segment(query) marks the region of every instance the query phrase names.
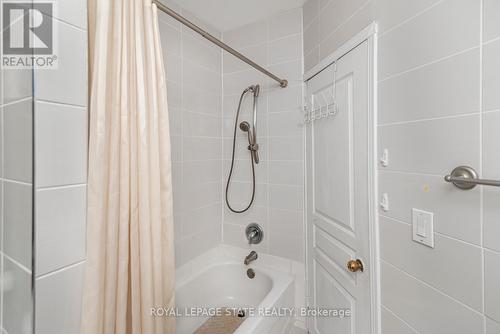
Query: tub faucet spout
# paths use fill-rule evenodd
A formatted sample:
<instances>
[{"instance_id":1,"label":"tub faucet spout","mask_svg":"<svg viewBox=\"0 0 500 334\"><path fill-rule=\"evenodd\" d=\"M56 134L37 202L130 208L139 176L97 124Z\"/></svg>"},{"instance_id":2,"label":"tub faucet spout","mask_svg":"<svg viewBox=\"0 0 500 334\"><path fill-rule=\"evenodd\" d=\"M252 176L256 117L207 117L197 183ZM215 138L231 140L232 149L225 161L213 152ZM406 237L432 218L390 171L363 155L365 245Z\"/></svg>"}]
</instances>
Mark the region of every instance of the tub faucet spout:
<instances>
[{"instance_id":1,"label":"tub faucet spout","mask_svg":"<svg viewBox=\"0 0 500 334\"><path fill-rule=\"evenodd\" d=\"M249 265L250 263L254 261L258 258L258 254L254 251L251 251L245 258L244 263L245 265Z\"/></svg>"}]
</instances>

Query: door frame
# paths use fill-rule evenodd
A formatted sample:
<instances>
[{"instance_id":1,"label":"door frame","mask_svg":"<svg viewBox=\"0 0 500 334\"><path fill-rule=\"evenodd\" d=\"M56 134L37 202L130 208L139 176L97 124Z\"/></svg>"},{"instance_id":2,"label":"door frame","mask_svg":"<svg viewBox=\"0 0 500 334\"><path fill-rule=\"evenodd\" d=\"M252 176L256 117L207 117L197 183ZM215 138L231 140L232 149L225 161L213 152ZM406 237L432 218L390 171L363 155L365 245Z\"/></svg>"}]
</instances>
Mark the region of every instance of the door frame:
<instances>
[{"instance_id":1,"label":"door frame","mask_svg":"<svg viewBox=\"0 0 500 334\"><path fill-rule=\"evenodd\" d=\"M369 239L370 245L369 264L372 270L370 275L371 297L371 308L372 334L381 334L380 293L380 275L379 250L378 194L377 159L377 32L378 30L376 21L372 23L362 30L352 38L341 46L315 66L304 74L303 78L304 84L326 68L341 58L366 40L368 43L369 55L368 60L369 64L368 77L369 84L368 91L369 98L368 105L368 116L370 124L368 136L369 140L368 165L369 174L368 177L369 199ZM306 272L308 272L310 263L308 263L308 246L309 238L306 225ZM309 279L306 274L306 297L307 303L309 306L311 296L309 296ZM307 213L309 209L307 206L307 191L305 191L306 202L305 200L306 209L304 214L305 218L305 224L307 224ZM307 173L307 164L304 160L304 169ZM308 189L307 178L305 179L305 189ZM303 96L307 96L306 90ZM305 90L308 85L304 85ZM303 147L307 147L306 142Z\"/></svg>"}]
</instances>

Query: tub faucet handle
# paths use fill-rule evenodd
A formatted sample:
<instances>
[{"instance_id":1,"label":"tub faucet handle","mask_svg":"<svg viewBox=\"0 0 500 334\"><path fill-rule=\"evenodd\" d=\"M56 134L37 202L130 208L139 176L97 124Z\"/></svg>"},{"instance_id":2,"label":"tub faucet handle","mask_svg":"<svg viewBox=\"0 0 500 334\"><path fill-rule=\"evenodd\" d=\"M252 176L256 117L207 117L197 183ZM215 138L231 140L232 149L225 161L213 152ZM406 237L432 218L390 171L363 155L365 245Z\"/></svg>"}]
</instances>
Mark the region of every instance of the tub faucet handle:
<instances>
[{"instance_id":1,"label":"tub faucet handle","mask_svg":"<svg viewBox=\"0 0 500 334\"><path fill-rule=\"evenodd\" d=\"M263 230L261 226L255 223L253 223L248 225L245 231L246 236L249 243L250 244L258 244L262 241L263 237Z\"/></svg>"}]
</instances>

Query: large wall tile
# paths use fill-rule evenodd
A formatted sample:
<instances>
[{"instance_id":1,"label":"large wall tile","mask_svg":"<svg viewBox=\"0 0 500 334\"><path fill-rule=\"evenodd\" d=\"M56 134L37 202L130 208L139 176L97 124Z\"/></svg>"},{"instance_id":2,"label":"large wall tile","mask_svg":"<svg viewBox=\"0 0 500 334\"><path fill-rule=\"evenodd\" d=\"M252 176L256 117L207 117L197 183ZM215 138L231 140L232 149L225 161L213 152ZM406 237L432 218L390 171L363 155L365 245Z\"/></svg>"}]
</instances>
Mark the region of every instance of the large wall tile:
<instances>
[{"instance_id":1,"label":"large wall tile","mask_svg":"<svg viewBox=\"0 0 500 334\"><path fill-rule=\"evenodd\" d=\"M7 181L3 181L3 185L4 191L3 196L4 200L3 207L4 212L3 221L4 226L3 231L3 250L7 255L27 268L31 270L32 264L32 237L33 233L32 226L32 186Z\"/></svg>"},{"instance_id":2,"label":"large wall tile","mask_svg":"<svg viewBox=\"0 0 500 334\"><path fill-rule=\"evenodd\" d=\"M480 92L479 88L480 74L480 65L479 48L467 52L379 83L379 124L448 116L478 112L480 104Z\"/></svg>"},{"instance_id":3,"label":"large wall tile","mask_svg":"<svg viewBox=\"0 0 500 334\"><path fill-rule=\"evenodd\" d=\"M210 115L220 117L222 108L222 100L220 92L211 92L207 91L196 85L190 85L184 84L182 94L182 104L184 109L188 111ZM171 93L174 94L178 92L176 91Z\"/></svg>"},{"instance_id":4,"label":"large wall tile","mask_svg":"<svg viewBox=\"0 0 500 334\"><path fill-rule=\"evenodd\" d=\"M270 41L280 38L295 34L298 34L302 32L302 8L296 8L274 16L269 20L269 25L268 30L269 32L268 37Z\"/></svg>"},{"instance_id":5,"label":"large wall tile","mask_svg":"<svg viewBox=\"0 0 500 334\"><path fill-rule=\"evenodd\" d=\"M174 54L164 53L164 63L167 81L173 82L177 84L182 84L182 57Z\"/></svg>"},{"instance_id":6,"label":"large wall tile","mask_svg":"<svg viewBox=\"0 0 500 334\"><path fill-rule=\"evenodd\" d=\"M304 54L304 73L306 73L319 63L320 59L320 56L319 45L312 49L305 52L309 52Z\"/></svg>"},{"instance_id":7,"label":"large wall tile","mask_svg":"<svg viewBox=\"0 0 500 334\"><path fill-rule=\"evenodd\" d=\"M304 55L308 54L309 53L315 48L319 46L319 20L320 19L316 18L305 28L303 35L303 46L304 50L303 51Z\"/></svg>"},{"instance_id":8,"label":"large wall tile","mask_svg":"<svg viewBox=\"0 0 500 334\"><path fill-rule=\"evenodd\" d=\"M79 264L68 268L64 270L36 280L36 334L57 334L80 333L82 295L85 264Z\"/></svg>"},{"instance_id":9,"label":"large wall tile","mask_svg":"<svg viewBox=\"0 0 500 334\"><path fill-rule=\"evenodd\" d=\"M31 274L22 269L8 259L4 257L3 277L10 283L6 288L3 294L3 326L7 333L32 333L33 308L32 287L32 281Z\"/></svg>"},{"instance_id":10,"label":"large wall tile","mask_svg":"<svg viewBox=\"0 0 500 334\"><path fill-rule=\"evenodd\" d=\"M173 54L178 56L182 56L182 50L181 31L173 27L163 20L161 16L159 22L160 37L162 48L163 56ZM168 65L168 63L164 65Z\"/></svg>"},{"instance_id":11,"label":"large wall tile","mask_svg":"<svg viewBox=\"0 0 500 334\"><path fill-rule=\"evenodd\" d=\"M382 304L386 307L394 312L411 326L419 332L429 334L458 334L483 333L483 316L442 293L415 279L392 266L382 261L381 266L381 288Z\"/></svg>"},{"instance_id":12,"label":"large wall tile","mask_svg":"<svg viewBox=\"0 0 500 334\"><path fill-rule=\"evenodd\" d=\"M222 143L221 139L215 138L191 137L185 137L183 140L183 145L182 149L183 155L183 159L186 161L200 160L221 159L222 157Z\"/></svg>"},{"instance_id":13,"label":"large wall tile","mask_svg":"<svg viewBox=\"0 0 500 334\"><path fill-rule=\"evenodd\" d=\"M297 137L302 138L305 129L303 119L303 113L295 112L282 112L280 113L270 113L268 121L269 123L269 132L272 136L281 137Z\"/></svg>"},{"instance_id":14,"label":"large wall tile","mask_svg":"<svg viewBox=\"0 0 500 334\"><path fill-rule=\"evenodd\" d=\"M477 169L479 165L479 115L417 122L379 127L379 152L383 152L383 149L389 149L390 163L387 169L400 171L426 173L444 176L457 166L467 165Z\"/></svg>"},{"instance_id":15,"label":"large wall tile","mask_svg":"<svg viewBox=\"0 0 500 334\"><path fill-rule=\"evenodd\" d=\"M240 95L244 89L253 84L260 84L261 88L266 89L269 87L269 81L268 77L252 68L246 70L230 73L225 74L223 79L224 85L223 92L224 96L229 95Z\"/></svg>"},{"instance_id":16,"label":"large wall tile","mask_svg":"<svg viewBox=\"0 0 500 334\"><path fill-rule=\"evenodd\" d=\"M263 41L267 40L268 28L266 23L262 21L251 23L237 28L233 30L224 32L223 37L224 42L229 45L235 48L244 47L252 45L259 44Z\"/></svg>"},{"instance_id":17,"label":"large wall tile","mask_svg":"<svg viewBox=\"0 0 500 334\"><path fill-rule=\"evenodd\" d=\"M320 15L319 0L307 0L304 5L303 8L303 27L305 28L310 25L311 22Z\"/></svg>"},{"instance_id":18,"label":"large wall tile","mask_svg":"<svg viewBox=\"0 0 500 334\"><path fill-rule=\"evenodd\" d=\"M268 219L268 208L265 202L262 204L255 204L247 211L239 214L231 212L224 202L224 223L228 223L240 225L245 227L249 224L255 222L259 224L267 231L269 222ZM230 196L230 203L233 208L237 210L241 210L247 206L249 202L243 203L234 202L232 199L234 197Z\"/></svg>"},{"instance_id":19,"label":"large wall tile","mask_svg":"<svg viewBox=\"0 0 500 334\"><path fill-rule=\"evenodd\" d=\"M354 0L350 1L330 1L328 5L323 8L320 13L320 41L324 40L341 25L345 22L360 8L368 1L366 0Z\"/></svg>"},{"instance_id":20,"label":"large wall tile","mask_svg":"<svg viewBox=\"0 0 500 334\"><path fill-rule=\"evenodd\" d=\"M412 227L408 224L399 222L380 216L380 246L381 258L404 271L477 310L481 312L483 307L482 292L482 252L481 248L436 234L434 248L430 248L412 241Z\"/></svg>"},{"instance_id":21,"label":"large wall tile","mask_svg":"<svg viewBox=\"0 0 500 334\"><path fill-rule=\"evenodd\" d=\"M198 86L199 88L211 93L220 94L221 88L221 75L215 71L204 66L203 66L196 62L188 59L184 56L183 63L183 83L194 86Z\"/></svg>"},{"instance_id":22,"label":"large wall tile","mask_svg":"<svg viewBox=\"0 0 500 334\"><path fill-rule=\"evenodd\" d=\"M264 41L260 41L262 43L246 47L239 48L238 51L240 52L250 59L259 64L267 64L268 54L268 49L269 45ZM224 74L229 73L250 69L250 66L241 60L230 53L224 52L223 55L223 70Z\"/></svg>"},{"instance_id":23,"label":"large wall tile","mask_svg":"<svg viewBox=\"0 0 500 334\"><path fill-rule=\"evenodd\" d=\"M201 36L184 34L183 36L182 45L183 49L182 53L185 59L188 59L198 64L214 71L220 74L222 67L221 68L222 59L221 61L222 52L220 48L213 48L213 44L206 40Z\"/></svg>"},{"instance_id":24,"label":"large wall tile","mask_svg":"<svg viewBox=\"0 0 500 334\"><path fill-rule=\"evenodd\" d=\"M332 34L320 43L320 55L323 60L326 56L327 57L362 30L368 26L373 20L372 5L372 1L365 1L362 5L355 13L352 17L351 17Z\"/></svg>"},{"instance_id":25,"label":"large wall tile","mask_svg":"<svg viewBox=\"0 0 500 334\"><path fill-rule=\"evenodd\" d=\"M303 186L304 184L304 163L301 161L269 161L269 184L275 184Z\"/></svg>"},{"instance_id":26,"label":"large wall tile","mask_svg":"<svg viewBox=\"0 0 500 334\"><path fill-rule=\"evenodd\" d=\"M199 233L186 238L181 241L182 253L182 260L184 263L207 251L215 246L220 243L221 239L220 230L212 227L204 228L199 230Z\"/></svg>"},{"instance_id":27,"label":"large wall tile","mask_svg":"<svg viewBox=\"0 0 500 334\"><path fill-rule=\"evenodd\" d=\"M87 118L88 116L85 108L41 102L37 102L35 106L36 147L37 151L36 158L36 183L37 187L43 187L72 184L83 183L86 181L87 171Z\"/></svg>"},{"instance_id":28,"label":"large wall tile","mask_svg":"<svg viewBox=\"0 0 500 334\"><path fill-rule=\"evenodd\" d=\"M287 111L295 112L300 113L302 109L302 85L293 87L288 87L285 89L274 89L269 92L269 113ZM270 133L271 137L275 133Z\"/></svg>"},{"instance_id":29,"label":"large wall tile","mask_svg":"<svg viewBox=\"0 0 500 334\"><path fill-rule=\"evenodd\" d=\"M4 107L3 111L4 115L4 154L3 158L4 168L4 177L13 180L30 183L32 181L33 149L32 145L33 131L33 121L32 100L25 100Z\"/></svg>"},{"instance_id":30,"label":"large wall tile","mask_svg":"<svg viewBox=\"0 0 500 334\"><path fill-rule=\"evenodd\" d=\"M489 317L499 322L500 322L500 254L495 252L485 251L485 314Z\"/></svg>"},{"instance_id":31,"label":"large wall tile","mask_svg":"<svg viewBox=\"0 0 500 334\"><path fill-rule=\"evenodd\" d=\"M252 194L252 181L250 177L243 181L231 181L228 194L229 194L230 202L237 208L243 208L250 202ZM255 206L261 206L266 207L268 203L268 185L265 183L257 183L256 186L254 201ZM240 217L245 217L245 213L240 214L236 214L242 216ZM226 185L226 180L224 180L224 190Z\"/></svg>"},{"instance_id":32,"label":"large wall tile","mask_svg":"<svg viewBox=\"0 0 500 334\"><path fill-rule=\"evenodd\" d=\"M491 179L500 179L500 139L499 135L500 123L500 111L483 114L483 177ZM500 200L500 189L493 187L483 187L483 199L484 197L483 210L484 246L495 250L500 251L500 208L498 204Z\"/></svg>"},{"instance_id":33,"label":"large wall tile","mask_svg":"<svg viewBox=\"0 0 500 334\"><path fill-rule=\"evenodd\" d=\"M183 119L182 123L183 127L182 133L184 136L201 137L209 137L216 138L221 136L222 130L222 122L220 118L203 114L188 112L186 110L183 114Z\"/></svg>"},{"instance_id":34,"label":"large wall tile","mask_svg":"<svg viewBox=\"0 0 500 334\"><path fill-rule=\"evenodd\" d=\"M232 177L231 178L232 182L247 182L251 181L252 177L252 166L250 162L249 154L246 158L235 160ZM268 167L271 163L265 160L261 160L255 167L256 182L259 184L264 184L268 182ZM231 160L225 160L222 161L224 173L222 178L224 182L224 187L228 177L231 165Z\"/></svg>"},{"instance_id":35,"label":"large wall tile","mask_svg":"<svg viewBox=\"0 0 500 334\"><path fill-rule=\"evenodd\" d=\"M486 42L492 39L500 37L500 20L498 19L500 14L500 2L496 0L484 0L483 5L484 19L483 17L484 34L483 38Z\"/></svg>"},{"instance_id":36,"label":"large wall tile","mask_svg":"<svg viewBox=\"0 0 500 334\"><path fill-rule=\"evenodd\" d=\"M204 229L211 227L214 229L218 229L222 220L221 202L219 201L215 203L204 207L186 211L182 219L182 229L181 233L182 237L185 237L197 234L200 232L200 226Z\"/></svg>"},{"instance_id":37,"label":"large wall tile","mask_svg":"<svg viewBox=\"0 0 500 334\"><path fill-rule=\"evenodd\" d=\"M210 205L214 203L220 202L222 194L222 190L219 182L211 182L213 183L193 184L183 184L182 192L185 199L182 202L183 206L182 210L191 210L203 207Z\"/></svg>"},{"instance_id":38,"label":"large wall tile","mask_svg":"<svg viewBox=\"0 0 500 334\"><path fill-rule=\"evenodd\" d=\"M87 53L83 51L87 49L87 33L65 23L60 22L58 25L59 45L64 46L59 48L58 53L58 68L53 70L35 70L34 81L35 96L39 100L51 101L74 105L87 106ZM75 50L82 50L81 52L75 52Z\"/></svg>"},{"instance_id":39,"label":"large wall tile","mask_svg":"<svg viewBox=\"0 0 500 334\"><path fill-rule=\"evenodd\" d=\"M47 273L78 262L84 260L86 247L85 243L86 239L86 185L81 186L57 188L45 190L37 190L36 195L37 208L36 211L36 277Z\"/></svg>"},{"instance_id":40,"label":"large wall tile","mask_svg":"<svg viewBox=\"0 0 500 334\"><path fill-rule=\"evenodd\" d=\"M436 60L479 45L480 17L480 0L446 0L419 16L381 37L379 43L379 78L383 79L387 77Z\"/></svg>"},{"instance_id":41,"label":"large wall tile","mask_svg":"<svg viewBox=\"0 0 500 334\"><path fill-rule=\"evenodd\" d=\"M270 159L277 160L302 160L304 155L303 150L303 138L297 137L292 137L288 138L284 137L271 137L270 140Z\"/></svg>"},{"instance_id":42,"label":"large wall tile","mask_svg":"<svg viewBox=\"0 0 500 334\"><path fill-rule=\"evenodd\" d=\"M439 2L439 0L422 0L418 1L410 0L400 0L396 1L390 0L377 0L375 3L375 12L379 27L379 32L381 34L416 15L428 9Z\"/></svg>"},{"instance_id":43,"label":"large wall tile","mask_svg":"<svg viewBox=\"0 0 500 334\"><path fill-rule=\"evenodd\" d=\"M278 209L291 210L301 211L303 208L303 198L304 200L303 188L301 187L282 185L269 185L269 207Z\"/></svg>"},{"instance_id":44,"label":"large wall tile","mask_svg":"<svg viewBox=\"0 0 500 334\"><path fill-rule=\"evenodd\" d=\"M303 51L302 46L302 34L297 34L286 37L270 42L269 47L269 64L276 64L295 60L300 59Z\"/></svg>"},{"instance_id":45,"label":"large wall tile","mask_svg":"<svg viewBox=\"0 0 500 334\"><path fill-rule=\"evenodd\" d=\"M55 17L78 27L85 30L87 29L87 1L77 0L64 0L55 2L56 10Z\"/></svg>"},{"instance_id":46,"label":"large wall tile","mask_svg":"<svg viewBox=\"0 0 500 334\"><path fill-rule=\"evenodd\" d=\"M500 109L500 94L498 94L498 88L500 85L500 40L484 45L483 66L483 108L487 111Z\"/></svg>"},{"instance_id":47,"label":"large wall tile","mask_svg":"<svg viewBox=\"0 0 500 334\"><path fill-rule=\"evenodd\" d=\"M486 334L496 334L500 333L500 323L498 322L496 322L488 318L486 318Z\"/></svg>"},{"instance_id":48,"label":"large wall tile","mask_svg":"<svg viewBox=\"0 0 500 334\"><path fill-rule=\"evenodd\" d=\"M31 97L33 89L32 70L10 69L5 69L1 68L0 72L3 77L3 82L9 84L4 84L0 92L0 96L3 100L3 104L9 103L25 98Z\"/></svg>"},{"instance_id":49,"label":"large wall tile","mask_svg":"<svg viewBox=\"0 0 500 334\"><path fill-rule=\"evenodd\" d=\"M383 306L381 309L381 320L382 334L419 334L402 320L398 318L390 311Z\"/></svg>"},{"instance_id":50,"label":"large wall tile","mask_svg":"<svg viewBox=\"0 0 500 334\"><path fill-rule=\"evenodd\" d=\"M196 184L203 183L220 181L222 176L222 165L220 161L216 160L202 160L198 161L188 161L184 162L183 167L183 177L185 182L192 184Z\"/></svg>"},{"instance_id":51,"label":"large wall tile","mask_svg":"<svg viewBox=\"0 0 500 334\"><path fill-rule=\"evenodd\" d=\"M443 181L442 176L435 176L394 172L389 172L382 170L379 173L379 198L382 198L382 194L387 193L389 200L389 211L382 213L386 216L410 223L412 218L412 208L434 212L434 231L479 245L481 241L480 206L480 190L476 189L465 192Z\"/></svg>"}]
</instances>

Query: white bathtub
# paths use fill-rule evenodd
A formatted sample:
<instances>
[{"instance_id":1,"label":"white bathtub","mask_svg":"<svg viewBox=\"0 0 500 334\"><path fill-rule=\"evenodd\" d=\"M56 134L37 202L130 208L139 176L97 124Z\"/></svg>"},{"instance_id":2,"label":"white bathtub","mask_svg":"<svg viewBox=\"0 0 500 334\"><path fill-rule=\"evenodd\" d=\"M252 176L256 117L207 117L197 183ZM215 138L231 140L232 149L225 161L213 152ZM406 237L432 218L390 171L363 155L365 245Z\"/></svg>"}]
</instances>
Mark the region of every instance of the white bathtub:
<instances>
[{"instance_id":1,"label":"white bathtub","mask_svg":"<svg viewBox=\"0 0 500 334\"><path fill-rule=\"evenodd\" d=\"M247 309L247 317L234 334L284 334L292 324L292 317L288 316L273 317L258 315L263 310L282 310L294 307L294 283L293 276L276 268L266 267L265 263L259 263L259 259L247 267L243 263L244 255L248 252L235 248L224 248L224 250L216 249L178 269L176 289L176 307L183 314L192 308L242 308ZM181 316L177 318L176 334L192 334L209 316L194 317L192 311L190 316ZM256 274L254 279L248 279L246 272L249 267L253 268ZM254 316L250 316L250 310L254 310ZM241 257L241 261L237 261Z\"/></svg>"}]
</instances>

